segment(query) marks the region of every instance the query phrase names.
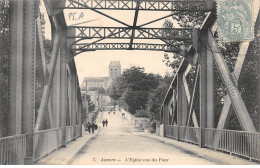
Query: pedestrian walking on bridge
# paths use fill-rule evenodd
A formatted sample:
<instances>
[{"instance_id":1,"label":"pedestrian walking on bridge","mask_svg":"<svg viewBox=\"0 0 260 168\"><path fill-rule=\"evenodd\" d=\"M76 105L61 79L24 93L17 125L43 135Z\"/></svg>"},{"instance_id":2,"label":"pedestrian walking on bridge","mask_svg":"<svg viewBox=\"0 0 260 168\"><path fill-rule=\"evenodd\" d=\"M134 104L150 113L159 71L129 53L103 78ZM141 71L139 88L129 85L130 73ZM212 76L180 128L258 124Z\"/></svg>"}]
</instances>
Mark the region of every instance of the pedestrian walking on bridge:
<instances>
[{"instance_id":1,"label":"pedestrian walking on bridge","mask_svg":"<svg viewBox=\"0 0 260 168\"><path fill-rule=\"evenodd\" d=\"M94 133L95 129L95 123L93 122L92 121L91 128L92 133Z\"/></svg>"},{"instance_id":2,"label":"pedestrian walking on bridge","mask_svg":"<svg viewBox=\"0 0 260 168\"><path fill-rule=\"evenodd\" d=\"M105 122L106 128L108 124L108 120L106 118Z\"/></svg>"},{"instance_id":3,"label":"pedestrian walking on bridge","mask_svg":"<svg viewBox=\"0 0 260 168\"><path fill-rule=\"evenodd\" d=\"M91 128L91 124L88 122L86 126L89 133L92 131L90 130Z\"/></svg>"},{"instance_id":4,"label":"pedestrian walking on bridge","mask_svg":"<svg viewBox=\"0 0 260 168\"><path fill-rule=\"evenodd\" d=\"M104 119L102 122L103 128L105 124L105 123Z\"/></svg>"}]
</instances>

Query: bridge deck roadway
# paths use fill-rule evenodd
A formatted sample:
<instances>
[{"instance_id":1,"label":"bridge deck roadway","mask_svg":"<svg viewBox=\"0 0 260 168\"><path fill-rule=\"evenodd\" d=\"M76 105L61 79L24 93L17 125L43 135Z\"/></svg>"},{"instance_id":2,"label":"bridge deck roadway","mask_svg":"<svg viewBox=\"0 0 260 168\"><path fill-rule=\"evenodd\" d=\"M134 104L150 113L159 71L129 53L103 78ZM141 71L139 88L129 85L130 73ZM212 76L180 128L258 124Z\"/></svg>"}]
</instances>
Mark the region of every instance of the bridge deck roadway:
<instances>
[{"instance_id":1,"label":"bridge deck roadway","mask_svg":"<svg viewBox=\"0 0 260 168\"><path fill-rule=\"evenodd\" d=\"M98 115L97 122L100 127L98 131L93 134L83 131L83 137L77 138L77 140L68 143L66 148L61 148L38 161L36 164L44 164L51 165L49 164L62 165L66 164L81 165L91 165L95 164L100 165L106 165L127 164L131 165L142 164L170 164L174 165L179 164L183 165L204 164L225 164L238 165L259 164L238 157L209 149L189 144L147 133L139 132L124 119L121 118L121 113L111 114L105 112ZM103 128L101 122L105 118L109 120L108 127Z\"/></svg>"},{"instance_id":2,"label":"bridge deck roadway","mask_svg":"<svg viewBox=\"0 0 260 168\"><path fill-rule=\"evenodd\" d=\"M103 112L102 117L108 119L108 126L104 127L100 126L100 129L98 135L88 143L88 144L78 155L72 162L71 164L75 165L90 164L107 164L111 165L120 164L139 164L174 164L172 165L181 164L201 164L217 164L215 163L195 155L190 154L183 151L174 147L150 138L146 138L141 136L138 136L135 131L136 131L126 120L122 119L120 111L115 114L108 114L107 112Z\"/></svg>"}]
</instances>

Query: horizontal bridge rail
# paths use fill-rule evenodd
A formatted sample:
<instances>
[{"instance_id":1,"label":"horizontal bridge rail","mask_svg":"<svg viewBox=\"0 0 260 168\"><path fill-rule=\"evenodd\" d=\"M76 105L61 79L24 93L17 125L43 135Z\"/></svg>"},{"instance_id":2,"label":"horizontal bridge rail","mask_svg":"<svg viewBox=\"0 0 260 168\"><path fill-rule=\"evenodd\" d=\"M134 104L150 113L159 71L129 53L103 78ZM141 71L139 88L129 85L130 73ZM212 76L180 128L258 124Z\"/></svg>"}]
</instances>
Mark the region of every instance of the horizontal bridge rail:
<instances>
[{"instance_id":1,"label":"horizontal bridge rail","mask_svg":"<svg viewBox=\"0 0 260 168\"><path fill-rule=\"evenodd\" d=\"M132 45L129 43L97 43L91 44L86 43L82 44L76 44L74 49L72 50L79 51L84 51L103 50L121 50L125 49L134 50L148 50L161 51L178 53L179 51L178 46L174 47L164 44L156 44L138 43L133 43Z\"/></svg>"},{"instance_id":2,"label":"horizontal bridge rail","mask_svg":"<svg viewBox=\"0 0 260 168\"><path fill-rule=\"evenodd\" d=\"M0 139L0 165L20 165L24 164L24 160L26 152L26 144L27 134L22 134L24 135L18 135L1 138ZM34 145L34 161L38 160L61 147L62 135L62 128L56 128L52 129L37 131L33 133ZM67 126L66 129L67 139L67 143L74 139L75 139L80 136L80 130L81 125L76 125L72 126Z\"/></svg>"},{"instance_id":3,"label":"horizontal bridge rail","mask_svg":"<svg viewBox=\"0 0 260 168\"><path fill-rule=\"evenodd\" d=\"M23 135L18 135L1 138L0 139L0 165L18 165L24 164L24 160L26 149L26 136L25 134Z\"/></svg>"},{"instance_id":4,"label":"horizontal bridge rail","mask_svg":"<svg viewBox=\"0 0 260 168\"><path fill-rule=\"evenodd\" d=\"M62 128L54 128L56 129L51 129L40 131L38 131L34 133L35 151L35 161L40 159L46 155L57 149L61 146L62 134Z\"/></svg>"},{"instance_id":5,"label":"horizontal bridge rail","mask_svg":"<svg viewBox=\"0 0 260 168\"><path fill-rule=\"evenodd\" d=\"M164 125L165 132L165 136L174 139L199 145L200 144L201 132L205 135L205 144L202 146L218 150L228 152L231 154L234 154L256 160L260 161L260 133L255 132L251 132L231 130L220 130L212 128L198 128L182 126Z\"/></svg>"},{"instance_id":6,"label":"horizontal bridge rail","mask_svg":"<svg viewBox=\"0 0 260 168\"><path fill-rule=\"evenodd\" d=\"M80 136L80 125L75 125L73 126L66 126L66 141L67 143L73 140L74 139L75 139Z\"/></svg>"},{"instance_id":7,"label":"horizontal bridge rail","mask_svg":"<svg viewBox=\"0 0 260 168\"><path fill-rule=\"evenodd\" d=\"M191 39L192 31L191 29L175 28L141 28L121 27L85 27L73 26L69 26L70 29L74 28L75 30L76 28L76 35L74 36L68 36L68 38L84 38L88 39L95 38L112 38L129 39L133 38L138 39L156 39L175 40L182 41L189 40ZM135 31L134 35L132 38L132 34L133 30ZM162 35L165 34L167 35Z\"/></svg>"},{"instance_id":8,"label":"horizontal bridge rail","mask_svg":"<svg viewBox=\"0 0 260 168\"><path fill-rule=\"evenodd\" d=\"M251 159L260 160L260 133L252 133L243 131L227 130L221 130L206 128L203 129L206 135L206 139L205 146L215 149L223 151L229 152L232 154L236 154L242 156L247 157Z\"/></svg>"},{"instance_id":9,"label":"horizontal bridge rail","mask_svg":"<svg viewBox=\"0 0 260 168\"><path fill-rule=\"evenodd\" d=\"M162 0L158 1L154 0L140 0L139 10L160 11L210 11L213 9L212 8L206 0ZM138 6L138 0L69 0L66 5L65 9L99 9L118 10L135 10Z\"/></svg>"}]
</instances>

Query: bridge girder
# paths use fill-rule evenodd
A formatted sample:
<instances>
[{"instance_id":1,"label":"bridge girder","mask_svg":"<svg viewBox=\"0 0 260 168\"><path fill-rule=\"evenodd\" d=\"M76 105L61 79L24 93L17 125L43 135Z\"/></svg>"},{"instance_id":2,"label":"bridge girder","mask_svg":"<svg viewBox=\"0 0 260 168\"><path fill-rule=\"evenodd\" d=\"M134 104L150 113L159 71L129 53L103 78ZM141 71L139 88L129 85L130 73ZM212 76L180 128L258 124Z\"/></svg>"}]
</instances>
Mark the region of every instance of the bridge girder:
<instances>
[{"instance_id":1,"label":"bridge girder","mask_svg":"<svg viewBox=\"0 0 260 168\"><path fill-rule=\"evenodd\" d=\"M79 27L71 26L68 28L72 29L76 29L76 35L74 36L68 36L68 38L79 38L83 39L102 38L109 38L132 39L130 38L139 39L155 39L172 40L183 41L190 40L192 35L192 30L190 29L174 28L146 28L126 27ZM163 37L162 33L163 32L168 35ZM132 37L132 31L136 31L135 32Z\"/></svg>"},{"instance_id":2,"label":"bridge girder","mask_svg":"<svg viewBox=\"0 0 260 168\"><path fill-rule=\"evenodd\" d=\"M83 52L87 51L106 50L145 50L158 51L162 51L175 53L179 53L179 51L178 46L175 47L164 44L156 44L138 43L133 43L132 45L129 43L97 43L91 44L85 43L83 44L76 44L74 49L72 50L76 51L76 55Z\"/></svg>"},{"instance_id":3,"label":"bridge girder","mask_svg":"<svg viewBox=\"0 0 260 168\"><path fill-rule=\"evenodd\" d=\"M138 3L140 3L139 10L154 11L206 11L204 12L210 11L214 9L213 0L199 0L201 1L195 0L147 0L69 0L65 7L65 9L93 9L120 10L135 10L138 5ZM58 8L64 8L62 7L55 7Z\"/></svg>"}]
</instances>

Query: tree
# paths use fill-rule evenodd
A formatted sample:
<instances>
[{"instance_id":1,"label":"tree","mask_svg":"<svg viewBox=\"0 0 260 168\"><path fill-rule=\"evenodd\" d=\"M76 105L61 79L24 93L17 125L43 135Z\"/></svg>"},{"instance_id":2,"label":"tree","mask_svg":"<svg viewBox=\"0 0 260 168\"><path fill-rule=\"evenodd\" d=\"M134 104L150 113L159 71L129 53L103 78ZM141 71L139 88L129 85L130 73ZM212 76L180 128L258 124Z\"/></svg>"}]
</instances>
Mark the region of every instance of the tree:
<instances>
[{"instance_id":1,"label":"tree","mask_svg":"<svg viewBox=\"0 0 260 168\"><path fill-rule=\"evenodd\" d=\"M94 111L95 107L95 105L92 101L90 95L87 95L88 107L88 111L90 112Z\"/></svg>"},{"instance_id":2,"label":"tree","mask_svg":"<svg viewBox=\"0 0 260 168\"><path fill-rule=\"evenodd\" d=\"M8 136L8 124L6 124L6 122L9 116L9 105L8 107L9 101L8 103L9 96L8 92L9 82L9 73L10 45L10 38L9 23L10 15L9 0L1 0L0 3L0 54L1 52L0 61L0 110L2 115L0 118L0 137L7 136Z\"/></svg>"},{"instance_id":3,"label":"tree","mask_svg":"<svg viewBox=\"0 0 260 168\"><path fill-rule=\"evenodd\" d=\"M157 87L162 76L150 73L148 74L143 71L146 70L142 67L135 67L135 66L124 71L121 77L119 77L115 80L113 82L109 90L109 94L111 98L118 102L118 104L124 108L124 109L129 111L130 113L135 114L137 109L138 110L146 109L146 104L148 99L149 91Z\"/></svg>"},{"instance_id":4,"label":"tree","mask_svg":"<svg viewBox=\"0 0 260 168\"><path fill-rule=\"evenodd\" d=\"M97 90L99 94L105 94L106 92L104 88L102 87L103 88L98 88Z\"/></svg>"},{"instance_id":5,"label":"tree","mask_svg":"<svg viewBox=\"0 0 260 168\"><path fill-rule=\"evenodd\" d=\"M176 73L179 66L183 58L182 57L182 56L176 53L173 53L170 57L168 53L164 53L164 58L163 62L165 62L165 64L169 67L173 68L174 73ZM184 43L180 41L170 40L166 40L167 42L173 46L175 46L177 47L183 44L184 44ZM163 25L164 28L174 28L173 24L170 20L166 19ZM166 37L169 38L174 36L168 31L162 31L162 37Z\"/></svg>"},{"instance_id":6,"label":"tree","mask_svg":"<svg viewBox=\"0 0 260 168\"><path fill-rule=\"evenodd\" d=\"M121 95L123 92L123 88L125 88L123 81L122 83L122 79L121 77L117 77L116 80L115 78L108 90L108 94L111 98L112 100L117 101L120 99Z\"/></svg>"},{"instance_id":7,"label":"tree","mask_svg":"<svg viewBox=\"0 0 260 168\"><path fill-rule=\"evenodd\" d=\"M168 90L172 80L172 76L168 75L166 75L160 82L158 86L155 89L151 90L148 97L147 108L148 115L151 120L155 120L159 121L160 119L160 112L161 106L165 97L166 94Z\"/></svg>"},{"instance_id":8,"label":"tree","mask_svg":"<svg viewBox=\"0 0 260 168\"><path fill-rule=\"evenodd\" d=\"M95 109L95 105L91 100L91 99L90 95L87 95L88 109L88 111L89 113L94 111ZM82 116L83 122L86 118L86 113L83 113Z\"/></svg>"}]
</instances>

